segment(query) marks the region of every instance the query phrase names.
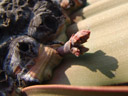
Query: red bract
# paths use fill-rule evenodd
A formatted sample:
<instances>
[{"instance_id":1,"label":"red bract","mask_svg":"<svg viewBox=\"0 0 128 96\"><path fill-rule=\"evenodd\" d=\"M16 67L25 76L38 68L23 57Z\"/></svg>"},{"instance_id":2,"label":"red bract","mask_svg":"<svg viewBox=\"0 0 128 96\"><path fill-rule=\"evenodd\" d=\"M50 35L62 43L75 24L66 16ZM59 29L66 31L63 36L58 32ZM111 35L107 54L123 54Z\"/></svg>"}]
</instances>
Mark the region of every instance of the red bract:
<instances>
[{"instance_id":1,"label":"red bract","mask_svg":"<svg viewBox=\"0 0 128 96\"><path fill-rule=\"evenodd\" d=\"M69 40L64 44L64 46L58 48L57 50L60 55L65 55L63 54L71 53L78 57L79 55L84 53L84 52L88 51L88 48L87 48L80 44L86 43L84 42L87 42L87 38L88 39L90 35L90 31L88 30L80 30L82 31L78 31L75 35L74 33Z\"/></svg>"}]
</instances>

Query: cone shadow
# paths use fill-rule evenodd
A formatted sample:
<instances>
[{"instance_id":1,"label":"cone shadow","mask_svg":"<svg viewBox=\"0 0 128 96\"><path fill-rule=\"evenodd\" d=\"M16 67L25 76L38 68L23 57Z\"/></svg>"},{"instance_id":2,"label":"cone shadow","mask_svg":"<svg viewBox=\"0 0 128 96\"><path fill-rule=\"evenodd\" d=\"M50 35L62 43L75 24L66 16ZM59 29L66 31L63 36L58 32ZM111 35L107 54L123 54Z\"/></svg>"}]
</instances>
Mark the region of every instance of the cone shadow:
<instances>
[{"instance_id":1,"label":"cone shadow","mask_svg":"<svg viewBox=\"0 0 128 96\"><path fill-rule=\"evenodd\" d=\"M104 52L101 50L99 50L94 53L84 53L86 54L79 57L78 58L72 55L69 55L65 57L60 65L55 69L52 80L49 80L51 81L47 83L52 84L66 84L70 85L71 82L70 81L67 76L65 72L70 68L72 68L71 66L77 65L80 66L88 68L90 71L95 72L99 71L105 76L111 79L115 77L115 74L114 73L118 67L118 63L117 59L113 57L108 55ZM82 73L85 74L87 73Z\"/></svg>"}]
</instances>

